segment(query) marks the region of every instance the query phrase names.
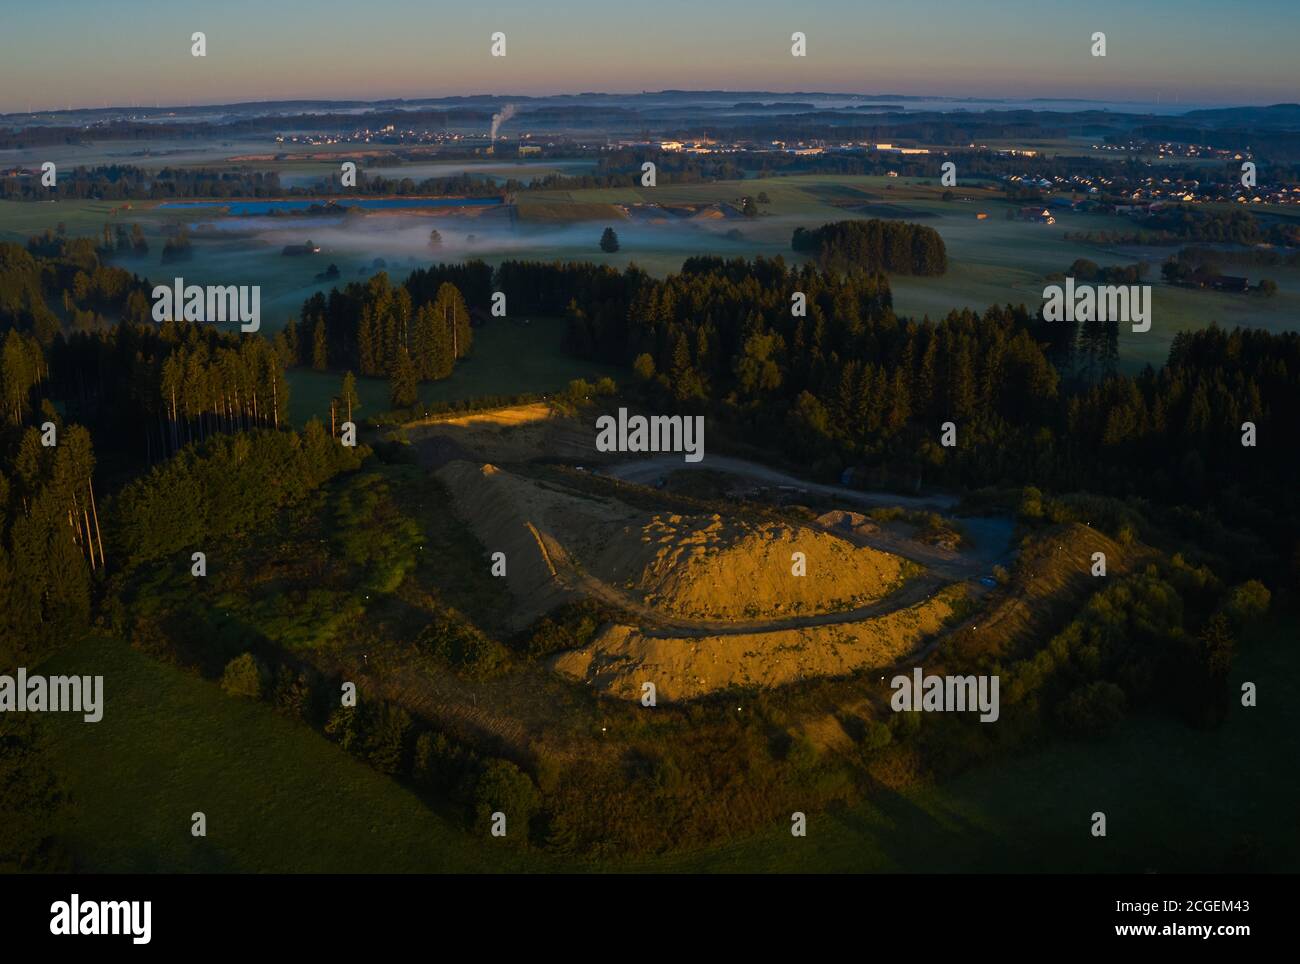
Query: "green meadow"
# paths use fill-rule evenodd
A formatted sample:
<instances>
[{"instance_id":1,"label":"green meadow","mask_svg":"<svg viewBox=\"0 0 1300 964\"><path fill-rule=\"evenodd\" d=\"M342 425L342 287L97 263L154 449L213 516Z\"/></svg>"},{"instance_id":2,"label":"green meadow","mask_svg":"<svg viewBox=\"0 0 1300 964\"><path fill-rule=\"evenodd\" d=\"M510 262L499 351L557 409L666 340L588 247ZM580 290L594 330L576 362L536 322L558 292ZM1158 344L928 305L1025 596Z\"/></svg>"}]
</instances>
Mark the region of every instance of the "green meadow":
<instances>
[{"instance_id":1,"label":"green meadow","mask_svg":"<svg viewBox=\"0 0 1300 964\"><path fill-rule=\"evenodd\" d=\"M153 219L155 202L141 201L122 202L110 201L59 200L36 202L0 201L0 241L22 244L30 237L63 223L70 236L99 236L105 223L113 223L122 218L128 225L133 220ZM130 211L120 210L126 203L132 206Z\"/></svg>"},{"instance_id":2,"label":"green meadow","mask_svg":"<svg viewBox=\"0 0 1300 964\"><path fill-rule=\"evenodd\" d=\"M449 816L431 811L414 793L369 768L302 724L277 716L266 704L240 701L226 696L218 686L148 658L114 639L92 638L59 655L43 669L105 676L106 711L97 725L65 713L51 720L53 760L74 797L58 834L75 855L78 869L95 872L399 872L549 869L549 861L469 837ZM191 815L198 810L207 816L207 838L191 836Z\"/></svg>"}]
</instances>

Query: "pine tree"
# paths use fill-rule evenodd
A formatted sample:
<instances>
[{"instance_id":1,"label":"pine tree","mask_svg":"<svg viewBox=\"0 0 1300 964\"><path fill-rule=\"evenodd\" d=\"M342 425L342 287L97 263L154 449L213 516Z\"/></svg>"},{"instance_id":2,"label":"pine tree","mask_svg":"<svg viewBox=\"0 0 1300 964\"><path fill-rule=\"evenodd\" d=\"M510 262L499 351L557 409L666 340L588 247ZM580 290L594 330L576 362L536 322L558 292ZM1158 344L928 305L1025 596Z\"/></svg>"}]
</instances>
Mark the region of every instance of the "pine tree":
<instances>
[{"instance_id":1,"label":"pine tree","mask_svg":"<svg viewBox=\"0 0 1300 964\"><path fill-rule=\"evenodd\" d=\"M353 421L353 411L361 406L356 389L356 379L351 371L346 371L343 377L340 398L345 409L347 421Z\"/></svg>"},{"instance_id":2,"label":"pine tree","mask_svg":"<svg viewBox=\"0 0 1300 964\"><path fill-rule=\"evenodd\" d=\"M366 375L373 375L380 374L381 370L378 361L378 353L376 343L376 334L369 306L363 306L357 328L357 341L358 363L361 374Z\"/></svg>"},{"instance_id":3,"label":"pine tree","mask_svg":"<svg viewBox=\"0 0 1300 964\"><path fill-rule=\"evenodd\" d=\"M435 380L450 377L454 369L456 358L453 345L454 329L442 323L435 309L430 309L432 344L429 369L430 373L429 378Z\"/></svg>"},{"instance_id":4,"label":"pine tree","mask_svg":"<svg viewBox=\"0 0 1300 964\"><path fill-rule=\"evenodd\" d=\"M438 377L435 373L438 360L436 356L438 341L437 333L438 319L432 304L426 303L420 307L415 316L413 326L411 354L419 376L421 380L429 380Z\"/></svg>"},{"instance_id":5,"label":"pine tree","mask_svg":"<svg viewBox=\"0 0 1300 964\"><path fill-rule=\"evenodd\" d=\"M892 380L891 395L886 423L887 428L890 434L896 433L906 425L911 415L911 406L907 380L904 371L901 367L896 369Z\"/></svg>"},{"instance_id":6,"label":"pine tree","mask_svg":"<svg viewBox=\"0 0 1300 964\"><path fill-rule=\"evenodd\" d=\"M327 368L328 352L325 324L323 319L318 318L313 331L312 354L312 368L317 371L323 371Z\"/></svg>"},{"instance_id":7,"label":"pine tree","mask_svg":"<svg viewBox=\"0 0 1300 964\"><path fill-rule=\"evenodd\" d=\"M397 350L394 366L390 376L390 406L395 409L408 409L418 402L418 375L409 353L404 346Z\"/></svg>"},{"instance_id":8,"label":"pine tree","mask_svg":"<svg viewBox=\"0 0 1300 964\"><path fill-rule=\"evenodd\" d=\"M433 305L434 316L441 321L441 326L448 332L452 350L451 355L453 362L467 355L471 347L472 337L468 308L459 290L452 283L444 282L438 289ZM446 377L436 375L432 377Z\"/></svg>"}]
</instances>

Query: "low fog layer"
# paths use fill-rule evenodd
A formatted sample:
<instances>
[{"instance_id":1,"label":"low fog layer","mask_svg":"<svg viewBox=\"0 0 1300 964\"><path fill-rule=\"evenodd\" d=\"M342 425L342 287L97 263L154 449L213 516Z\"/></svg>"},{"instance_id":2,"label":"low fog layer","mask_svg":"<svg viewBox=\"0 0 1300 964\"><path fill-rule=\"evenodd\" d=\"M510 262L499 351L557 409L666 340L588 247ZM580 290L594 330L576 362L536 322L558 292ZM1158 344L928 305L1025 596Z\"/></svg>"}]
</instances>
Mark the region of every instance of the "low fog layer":
<instances>
[{"instance_id":1,"label":"low fog layer","mask_svg":"<svg viewBox=\"0 0 1300 964\"><path fill-rule=\"evenodd\" d=\"M216 231L248 233L250 241L281 247L310 240L322 250L313 260L327 260L333 254L404 259L412 256L419 261L509 257L532 258L605 258L598 245L604 226L613 227L620 240L623 254L635 256L636 251L679 252L683 258L699 252L741 256L752 246L752 237L742 222L645 224L616 219L555 225L525 222L515 223L496 215L482 217L380 216L330 218L231 218L211 224ZM442 240L435 248L429 240L432 231L438 231ZM740 240L727 239L725 233L734 229L741 232Z\"/></svg>"}]
</instances>

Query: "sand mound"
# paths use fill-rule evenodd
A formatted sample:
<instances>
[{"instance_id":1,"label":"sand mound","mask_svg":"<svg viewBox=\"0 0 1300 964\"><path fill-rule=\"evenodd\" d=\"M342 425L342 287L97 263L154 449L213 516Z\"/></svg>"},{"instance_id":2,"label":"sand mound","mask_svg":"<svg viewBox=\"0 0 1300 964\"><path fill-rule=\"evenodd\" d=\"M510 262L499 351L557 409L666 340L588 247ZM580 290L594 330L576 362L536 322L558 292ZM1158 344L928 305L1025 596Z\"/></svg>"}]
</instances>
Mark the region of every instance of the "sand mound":
<instances>
[{"instance_id":1,"label":"sand mound","mask_svg":"<svg viewBox=\"0 0 1300 964\"><path fill-rule=\"evenodd\" d=\"M526 626L542 614L572 598L571 592L555 571L563 553L554 535L574 526L579 531L601 526L612 527L624 524L633 512L625 506L581 497L549 485L528 480L493 465L456 461L446 464L434 474L450 490L456 514L470 527L488 555L500 551L506 554L506 585L512 597L507 622L517 628Z\"/></svg>"},{"instance_id":2,"label":"sand mound","mask_svg":"<svg viewBox=\"0 0 1300 964\"><path fill-rule=\"evenodd\" d=\"M691 699L736 685L776 686L804 679L845 675L860 669L893 666L942 630L958 601L968 592L966 585L956 584L919 603L872 619L761 633L675 638L655 637L623 624L607 627L587 649L560 654L551 663L557 671L615 697L640 700L644 682L653 682L660 700Z\"/></svg>"},{"instance_id":3,"label":"sand mound","mask_svg":"<svg viewBox=\"0 0 1300 964\"><path fill-rule=\"evenodd\" d=\"M883 598L902 581L902 561L899 557L851 543L815 529L781 523L753 523L714 516L659 513L640 523L604 536L591 557L581 559L590 572L648 605L676 615L704 618L810 615L852 609ZM794 576L792 559L796 551L805 554L806 575Z\"/></svg>"},{"instance_id":4,"label":"sand mound","mask_svg":"<svg viewBox=\"0 0 1300 964\"><path fill-rule=\"evenodd\" d=\"M623 611L619 624L606 626L587 648L558 655L552 664L557 671L619 697L639 698L643 681L654 681L662 699L689 699L733 685L771 686L895 663L942 629L967 587L962 583L939 591L917 580L904 585L905 561L898 556L854 544L822 530L779 521L757 522L703 514L645 513L613 498L601 498L549 478L529 478L487 463L455 461L435 472L454 500L455 511L475 533L486 553L505 552L507 563L503 609L511 626L523 627L563 602L592 595ZM793 575L790 556L797 551L806 555L806 575ZM901 586L901 595L884 599Z\"/></svg>"},{"instance_id":5,"label":"sand mound","mask_svg":"<svg viewBox=\"0 0 1300 964\"><path fill-rule=\"evenodd\" d=\"M691 216L693 220L718 220L725 219L726 216L723 210L717 205L709 205L697 211Z\"/></svg>"},{"instance_id":6,"label":"sand mound","mask_svg":"<svg viewBox=\"0 0 1300 964\"><path fill-rule=\"evenodd\" d=\"M435 473L452 493L455 512L473 531L487 554L502 552L506 555L506 586L512 598L507 621L514 628L525 626L538 616L567 599L564 589L554 578L553 569L527 517L510 493L512 477L490 465L477 466L466 462L451 462Z\"/></svg>"}]
</instances>

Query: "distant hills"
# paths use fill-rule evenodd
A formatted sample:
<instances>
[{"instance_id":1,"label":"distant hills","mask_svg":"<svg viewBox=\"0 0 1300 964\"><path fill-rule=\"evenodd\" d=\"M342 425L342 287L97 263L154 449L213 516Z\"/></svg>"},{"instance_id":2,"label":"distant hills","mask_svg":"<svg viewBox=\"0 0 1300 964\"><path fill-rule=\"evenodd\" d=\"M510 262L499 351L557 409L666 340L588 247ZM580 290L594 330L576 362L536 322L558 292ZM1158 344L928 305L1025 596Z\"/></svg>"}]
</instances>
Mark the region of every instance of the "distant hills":
<instances>
[{"instance_id":1,"label":"distant hills","mask_svg":"<svg viewBox=\"0 0 1300 964\"><path fill-rule=\"evenodd\" d=\"M189 106L173 105L125 106L0 114L0 121L13 126L37 118L50 122L66 122L82 117L99 121L109 118L189 117L195 119L228 116L302 115L440 109L498 109L509 103L534 109L547 107L602 106L646 107L672 105L714 105L731 109L798 110L826 109L830 105L855 106L906 105L910 103L951 104L955 110L971 104L1080 104L1080 110L1105 102L1079 98L979 98L911 95L894 93L790 92L727 90L664 90L633 93L590 92L546 95L512 94L490 94L368 100L298 99ZM1172 116L1207 122L1300 124L1300 104L1279 104L1268 106L1231 107L1189 110ZM1142 115L1144 105L1113 101L1115 112Z\"/></svg>"}]
</instances>

